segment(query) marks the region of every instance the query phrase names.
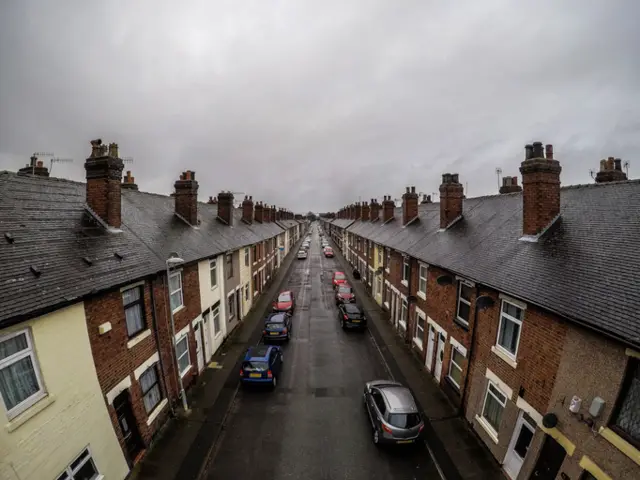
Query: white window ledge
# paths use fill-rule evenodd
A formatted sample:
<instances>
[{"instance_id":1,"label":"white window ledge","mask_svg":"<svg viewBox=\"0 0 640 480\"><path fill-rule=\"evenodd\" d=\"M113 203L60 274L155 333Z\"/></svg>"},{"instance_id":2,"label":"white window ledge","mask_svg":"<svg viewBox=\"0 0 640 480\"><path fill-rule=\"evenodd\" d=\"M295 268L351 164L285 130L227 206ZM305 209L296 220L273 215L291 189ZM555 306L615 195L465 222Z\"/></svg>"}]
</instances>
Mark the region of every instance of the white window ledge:
<instances>
[{"instance_id":1,"label":"white window ledge","mask_svg":"<svg viewBox=\"0 0 640 480\"><path fill-rule=\"evenodd\" d=\"M417 294L418 297L426 301L426 294L421 291L418 291Z\"/></svg>"},{"instance_id":2,"label":"white window ledge","mask_svg":"<svg viewBox=\"0 0 640 480\"><path fill-rule=\"evenodd\" d=\"M399 320L398 322L401 327L406 330L406 321L402 320Z\"/></svg>"},{"instance_id":3,"label":"white window ledge","mask_svg":"<svg viewBox=\"0 0 640 480\"><path fill-rule=\"evenodd\" d=\"M151 335L151 331L152 330L148 329L144 331L138 334L138 335L127 342L127 348L130 349Z\"/></svg>"},{"instance_id":4,"label":"white window ledge","mask_svg":"<svg viewBox=\"0 0 640 480\"><path fill-rule=\"evenodd\" d=\"M485 431L494 443L498 444L499 440L497 434L494 430L492 426L483 418L477 415L476 414L475 419L477 422Z\"/></svg>"},{"instance_id":5,"label":"white window ledge","mask_svg":"<svg viewBox=\"0 0 640 480\"><path fill-rule=\"evenodd\" d=\"M185 308L184 304L181 305L175 309L174 309L172 313L175 315L177 313Z\"/></svg>"},{"instance_id":6,"label":"white window ledge","mask_svg":"<svg viewBox=\"0 0 640 480\"><path fill-rule=\"evenodd\" d=\"M37 396L31 406L14 417L5 426L5 430L9 433L13 432L29 420L48 407L53 404L56 398L54 395L49 395L43 392Z\"/></svg>"},{"instance_id":7,"label":"white window ledge","mask_svg":"<svg viewBox=\"0 0 640 480\"><path fill-rule=\"evenodd\" d=\"M390 269L389 268L385 268L385 272L388 274L390 274Z\"/></svg>"},{"instance_id":8,"label":"white window ledge","mask_svg":"<svg viewBox=\"0 0 640 480\"><path fill-rule=\"evenodd\" d=\"M414 337L413 340L413 344L420 349L421 352L423 349L423 343L422 339L418 338L419 337Z\"/></svg>"},{"instance_id":9,"label":"white window ledge","mask_svg":"<svg viewBox=\"0 0 640 480\"><path fill-rule=\"evenodd\" d=\"M513 368L517 368L517 362L502 350L494 345L494 346L491 347L492 354L493 353L500 358L506 363Z\"/></svg>"},{"instance_id":10,"label":"white window ledge","mask_svg":"<svg viewBox=\"0 0 640 480\"><path fill-rule=\"evenodd\" d=\"M216 283L217 284L211 287L211 291L213 291L217 289L218 288L218 284Z\"/></svg>"},{"instance_id":11,"label":"white window ledge","mask_svg":"<svg viewBox=\"0 0 640 480\"><path fill-rule=\"evenodd\" d=\"M180 373L180 375L182 378L189 373L192 369L192 365L189 365L184 371Z\"/></svg>"},{"instance_id":12,"label":"white window ledge","mask_svg":"<svg viewBox=\"0 0 640 480\"><path fill-rule=\"evenodd\" d=\"M408 287L408 281L406 280L401 280L400 284L401 282L401 286L402 285L406 287Z\"/></svg>"},{"instance_id":13,"label":"white window ledge","mask_svg":"<svg viewBox=\"0 0 640 480\"><path fill-rule=\"evenodd\" d=\"M384 302L384 306L388 309L390 309L390 307L389 302Z\"/></svg>"},{"instance_id":14,"label":"white window ledge","mask_svg":"<svg viewBox=\"0 0 640 480\"><path fill-rule=\"evenodd\" d=\"M168 400L166 398L161 401L151 413L148 417L146 422L149 427L168 404Z\"/></svg>"}]
</instances>

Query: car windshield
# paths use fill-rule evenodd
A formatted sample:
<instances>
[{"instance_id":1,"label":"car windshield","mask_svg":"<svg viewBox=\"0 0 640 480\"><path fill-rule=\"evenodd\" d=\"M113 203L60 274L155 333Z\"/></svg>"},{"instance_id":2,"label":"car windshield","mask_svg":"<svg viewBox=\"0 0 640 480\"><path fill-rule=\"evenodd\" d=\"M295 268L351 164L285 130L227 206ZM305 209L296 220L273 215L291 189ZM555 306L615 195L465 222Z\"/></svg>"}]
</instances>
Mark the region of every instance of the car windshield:
<instances>
[{"instance_id":1,"label":"car windshield","mask_svg":"<svg viewBox=\"0 0 640 480\"><path fill-rule=\"evenodd\" d=\"M348 294L352 293L352 291L350 287L346 287L342 286L340 287L339 288L339 293L344 294Z\"/></svg>"},{"instance_id":2,"label":"car windshield","mask_svg":"<svg viewBox=\"0 0 640 480\"><path fill-rule=\"evenodd\" d=\"M285 322L285 316L283 315L275 315L270 318L269 318L267 323L272 324L281 324Z\"/></svg>"},{"instance_id":3,"label":"car windshield","mask_svg":"<svg viewBox=\"0 0 640 480\"><path fill-rule=\"evenodd\" d=\"M243 367L242 365L243 370L248 371L263 371L268 370L268 366L267 362L261 361L255 361L251 360L253 361L247 361L243 362Z\"/></svg>"},{"instance_id":4,"label":"car windshield","mask_svg":"<svg viewBox=\"0 0 640 480\"><path fill-rule=\"evenodd\" d=\"M360 309L355 305L351 304L348 304L344 306L344 308L345 312L350 315L354 316L355 315L360 315L361 313Z\"/></svg>"},{"instance_id":5,"label":"car windshield","mask_svg":"<svg viewBox=\"0 0 640 480\"><path fill-rule=\"evenodd\" d=\"M290 302L291 300L291 298L290 293L282 293L278 298L278 302Z\"/></svg>"},{"instance_id":6,"label":"car windshield","mask_svg":"<svg viewBox=\"0 0 640 480\"><path fill-rule=\"evenodd\" d=\"M344 280L345 278L345 277L344 273L336 273L335 275L335 279L338 280Z\"/></svg>"},{"instance_id":7,"label":"car windshield","mask_svg":"<svg viewBox=\"0 0 640 480\"><path fill-rule=\"evenodd\" d=\"M421 419L419 414L415 413L411 413L407 414L389 414L389 423L393 426L399 428L412 428L416 426L420 423Z\"/></svg>"}]
</instances>

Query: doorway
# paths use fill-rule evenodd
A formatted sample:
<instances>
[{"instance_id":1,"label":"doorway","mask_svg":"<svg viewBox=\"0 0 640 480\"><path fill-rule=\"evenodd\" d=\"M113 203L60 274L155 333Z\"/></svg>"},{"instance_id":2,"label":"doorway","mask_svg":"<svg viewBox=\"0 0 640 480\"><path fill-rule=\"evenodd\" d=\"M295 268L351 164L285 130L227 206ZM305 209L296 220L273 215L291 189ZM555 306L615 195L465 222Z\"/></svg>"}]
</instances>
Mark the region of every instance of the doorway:
<instances>
[{"instance_id":1,"label":"doorway","mask_svg":"<svg viewBox=\"0 0 640 480\"><path fill-rule=\"evenodd\" d=\"M435 343L436 333L435 329L432 324L429 324L428 333L428 340L426 357L425 361L425 365L428 371L431 372L433 368L433 355L435 347Z\"/></svg>"},{"instance_id":2,"label":"doorway","mask_svg":"<svg viewBox=\"0 0 640 480\"><path fill-rule=\"evenodd\" d=\"M236 290L236 296L235 294L236 300L236 310L238 313L238 319L241 320L243 319L242 298L242 289L238 289L240 290Z\"/></svg>"},{"instance_id":3,"label":"doorway","mask_svg":"<svg viewBox=\"0 0 640 480\"><path fill-rule=\"evenodd\" d=\"M203 333L202 331L204 342L204 351L205 363L210 360L213 353L211 350L211 323L210 319L211 315L209 311L207 314L203 316Z\"/></svg>"},{"instance_id":4,"label":"doorway","mask_svg":"<svg viewBox=\"0 0 640 480\"><path fill-rule=\"evenodd\" d=\"M203 339L202 334L201 322L197 322L194 326L194 333L196 341L196 353L198 372L202 371L204 367Z\"/></svg>"},{"instance_id":5,"label":"doorway","mask_svg":"<svg viewBox=\"0 0 640 480\"><path fill-rule=\"evenodd\" d=\"M438 336L438 343L436 353L436 362L434 371L434 375L437 381L439 382L441 378L442 369L444 356L444 348L446 344L446 337L441 331Z\"/></svg>"},{"instance_id":6,"label":"doorway","mask_svg":"<svg viewBox=\"0 0 640 480\"><path fill-rule=\"evenodd\" d=\"M535 480L553 480L555 479L566 456L566 450L552 437L546 434L543 446L530 479Z\"/></svg>"},{"instance_id":7,"label":"doorway","mask_svg":"<svg viewBox=\"0 0 640 480\"><path fill-rule=\"evenodd\" d=\"M129 391L127 388L114 399L113 404L124 441L130 467L133 466L139 453L143 450L144 446L138 429L131 402Z\"/></svg>"},{"instance_id":8,"label":"doorway","mask_svg":"<svg viewBox=\"0 0 640 480\"><path fill-rule=\"evenodd\" d=\"M526 412L520 410L520 414L516 423L512 437L503 464L503 469L512 480L516 480L526 456L535 432L535 423Z\"/></svg>"}]
</instances>

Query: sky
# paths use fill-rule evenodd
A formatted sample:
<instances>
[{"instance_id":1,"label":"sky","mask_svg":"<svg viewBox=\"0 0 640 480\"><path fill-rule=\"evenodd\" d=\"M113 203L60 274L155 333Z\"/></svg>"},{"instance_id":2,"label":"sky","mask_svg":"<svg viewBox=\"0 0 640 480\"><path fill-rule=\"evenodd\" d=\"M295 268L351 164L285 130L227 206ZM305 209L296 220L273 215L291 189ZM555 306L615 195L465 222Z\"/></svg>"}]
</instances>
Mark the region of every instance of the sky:
<instances>
[{"instance_id":1,"label":"sky","mask_svg":"<svg viewBox=\"0 0 640 480\"><path fill-rule=\"evenodd\" d=\"M590 170L599 168L599 159L612 156L630 161L629 177L638 178L640 139L640 28L640 3L636 0L490 0L476 1L384 0L212 0L202 1L136 0L66 1L0 0L0 170L17 171L34 152L48 152L74 162L54 164L52 175L83 181L92 138L119 144L122 157L133 157L124 170L131 170L141 190L169 194L182 170L195 170L201 201L225 189L301 213L334 211L351 202L390 195L398 199L408 185L425 194L437 192L443 172L458 173L469 197L498 193L497 167L504 176L517 176L527 142L552 143L563 168L562 184L591 183Z\"/></svg>"}]
</instances>

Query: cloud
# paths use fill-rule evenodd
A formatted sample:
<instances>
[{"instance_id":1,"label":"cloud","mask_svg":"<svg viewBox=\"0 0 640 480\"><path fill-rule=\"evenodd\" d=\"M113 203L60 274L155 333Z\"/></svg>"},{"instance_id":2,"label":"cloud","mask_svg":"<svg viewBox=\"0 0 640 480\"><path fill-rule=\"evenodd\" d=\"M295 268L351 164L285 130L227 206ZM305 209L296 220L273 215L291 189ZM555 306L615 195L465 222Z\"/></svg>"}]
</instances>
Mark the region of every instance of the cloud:
<instances>
[{"instance_id":1,"label":"cloud","mask_svg":"<svg viewBox=\"0 0 640 480\"><path fill-rule=\"evenodd\" d=\"M496 166L506 175L517 175L524 144L534 140L552 143L563 166L562 182L566 184L591 182L589 171L606 155L632 159L639 147L640 59L635 53L640 34L634 23L640 13L638 2L500 0L447 2L402 0L300 1L191 1L184 5L166 0L104 2L11 0L0 5L0 169L17 170L34 151L53 151L57 156L74 158L74 164L56 164L54 174L80 180L92 137L120 143L122 155L135 157L131 168L142 190L169 193L182 169L196 170L203 200L223 189L245 192L260 200L300 211L334 210L361 197L399 196L409 184L426 193L437 191L442 172L455 171L468 186L469 197L497 192Z\"/></svg>"}]
</instances>

